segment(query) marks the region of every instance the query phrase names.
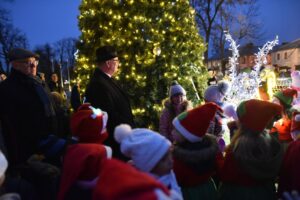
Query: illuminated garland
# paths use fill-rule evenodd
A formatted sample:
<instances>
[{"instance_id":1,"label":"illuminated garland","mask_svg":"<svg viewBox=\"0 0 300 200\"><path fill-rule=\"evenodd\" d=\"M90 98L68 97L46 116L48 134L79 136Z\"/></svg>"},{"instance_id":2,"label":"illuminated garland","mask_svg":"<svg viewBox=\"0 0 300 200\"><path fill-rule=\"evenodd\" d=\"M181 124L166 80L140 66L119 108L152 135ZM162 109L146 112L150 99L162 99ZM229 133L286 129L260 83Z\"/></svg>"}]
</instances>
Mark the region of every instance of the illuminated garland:
<instances>
[{"instance_id":1,"label":"illuminated garland","mask_svg":"<svg viewBox=\"0 0 300 200\"><path fill-rule=\"evenodd\" d=\"M261 81L259 74L260 67L262 63L266 63L266 56L269 52L278 42L278 36L274 40L265 44L262 49L259 49L259 51L256 55L254 70L252 69L250 73L242 72L237 75L237 67L238 62L237 61L239 56L238 47L235 42L232 38L230 34L226 32L225 34L225 38L230 44L230 49L232 52L232 57L229 58L230 70L230 89L228 93L225 98L228 103L234 103L236 106L241 102L249 99L258 98L258 89Z\"/></svg>"}]
</instances>

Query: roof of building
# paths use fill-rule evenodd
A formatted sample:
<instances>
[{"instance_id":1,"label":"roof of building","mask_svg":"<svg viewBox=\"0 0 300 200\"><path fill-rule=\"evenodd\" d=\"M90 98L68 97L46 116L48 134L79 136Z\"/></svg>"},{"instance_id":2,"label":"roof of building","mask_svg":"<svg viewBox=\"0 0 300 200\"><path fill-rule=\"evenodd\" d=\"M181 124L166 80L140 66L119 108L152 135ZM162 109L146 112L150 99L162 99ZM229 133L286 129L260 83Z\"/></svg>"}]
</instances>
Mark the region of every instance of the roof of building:
<instances>
[{"instance_id":1,"label":"roof of building","mask_svg":"<svg viewBox=\"0 0 300 200\"><path fill-rule=\"evenodd\" d=\"M240 56L253 55L259 51L259 47L261 46L254 46L254 44L253 43L249 43L243 46L239 47L239 54ZM208 59L210 61L216 60L220 60L222 59L221 55L219 54L215 54ZM228 49L225 49L224 53L224 57L223 58L227 58L231 56L232 56L232 52Z\"/></svg>"},{"instance_id":2,"label":"roof of building","mask_svg":"<svg viewBox=\"0 0 300 200\"><path fill-rule=\"evenodd\" d=\"M293 41L288 43L284 43L281 45L275 46L272 52L280 51L289 49L300 48L300 38L298 39L297 39Z\"/></svg>"}]
</instances>

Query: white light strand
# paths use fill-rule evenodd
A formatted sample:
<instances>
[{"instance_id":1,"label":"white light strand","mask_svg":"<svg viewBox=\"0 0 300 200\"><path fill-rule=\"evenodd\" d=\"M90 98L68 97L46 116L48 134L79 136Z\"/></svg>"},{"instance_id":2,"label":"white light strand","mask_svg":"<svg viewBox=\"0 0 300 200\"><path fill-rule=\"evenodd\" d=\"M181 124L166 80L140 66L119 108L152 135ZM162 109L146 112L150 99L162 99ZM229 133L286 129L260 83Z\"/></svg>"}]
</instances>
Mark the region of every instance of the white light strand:
<instances>
[{"instance_id":1,"label":"white light strand","mask_svg":"<svg viewBox=\"0 0 300 200\"><path fill-rule=\"evenodd\" d=\"M254 55L256 56L254 70L259 74L260 69L263 65L267 64L267 59L266 59L268 54L273 48L273 47L279 43L278 37L277 35L273 41L269 41L261 48L259 48L259 52L256 54Z\"/></svg>"},{"instance_id":2,"label":"white light strand","mask_svg":"<svg viewBox=\"0 0 300 200\"><path fill-rule=\"evenodd\" d=\"M225 31L225 38L229 43L230 46L229 49L230 50L232 51L232 57L229 57L229 63L230 67L229 72L229 76L231 79L232 81L237 75L237 67L236 67L238 64L239 53L238 49L239 45L236 45L236 43L233 39L229 32Z\"/></svg>"},{"instance_id":3,"label":"white light strand","mask_svg":"<svg viewBox=\"0 0 300 200\"><path fill-rule=\"evenodd\" d=\"M230 89L225 98L227 102L235 105L236 106L241 102L252 98L256 98L258 93L258 88L259 78L255 72L256 71L251 71L251 73L242 72L237 75L237 69L239 54L238 47L239 47L228 32L225 32L225 38L229 43L230 41L230 49L232 52L232 57L229 58L230 70Z\"/></svg>"},{"instance_id":4,"label":"white light strand","mask_svg":"<svg viewBox=\"0 0 300 200\"><path fill-rule=\"evenodd\" d=\"M278 42L278 37L276 36L275 40L266 43L259 51L255 56L256 56L254 69L250 73L242 72L237 75L237 69L236 67L238 63L237 61L239 56L238 47L233 39L229 33L225 33L226 40L230 42L230 49L232 52L232 57L229 58L229 63L231 67L230 70L230 90L226 96L226 100L228 103L232 103L237 106L240 102L254 98L258 98L258 90L260 82L259 70L263 63L266 64L266 56Z\"/></svg>"}]
</instances>

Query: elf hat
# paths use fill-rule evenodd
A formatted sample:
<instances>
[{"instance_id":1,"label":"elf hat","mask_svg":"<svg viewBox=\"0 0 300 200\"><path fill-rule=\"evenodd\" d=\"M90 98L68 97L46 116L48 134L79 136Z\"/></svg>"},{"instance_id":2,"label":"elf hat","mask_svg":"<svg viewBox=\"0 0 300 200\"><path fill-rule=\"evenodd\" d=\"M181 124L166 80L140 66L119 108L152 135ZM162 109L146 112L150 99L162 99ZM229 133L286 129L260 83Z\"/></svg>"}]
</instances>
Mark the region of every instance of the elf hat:
<instances>
[{"instance_id":1,"label":"elf hat","mask_svg":"<svg viewBox=\"0 0 300 200\"><path fill-rule=\"evenodd\" d=\"M60 190L58 196L58 200L63 200L68 191L74 183L82 183L85 181L87 185L92 185L87 182L92 183L98 176L100 169L102 160L107 158L111 158L112 152L111 148L107 146L96 144L76 144L69 146L64 158L62 174L60 184ZM93 187L96 185L94 183Z\"/></svg>"},{"instance_id":2,"label":"elf hat","mask_svg":"<svg viewBox=\"0 0 300 200\"><path fill-rule=\"evenodd\" d=\"M72 115L70 125L72 135L78 139L80 143L97 143L101 144L108 137L108 133L106 132L106 128L108 117L107 113L93 107L88 103L84 103L86 104L81 105L76 112Z\"/></svg>"},{"instance_id":3,"label":"elf hat","mask_svg":"<svg viewBox=\"0 0 300 200\"><path fill-rule=\"evenodd\" d=\"M121 124L115 128L114 135L117 142L120 143L121 152L128 157L132 159L135 166L142 171L146 172L150 172L158 163L169 150L171 146L171 142L163 136L158 133L148 129L142 128L131 129L129 125L125 124Z\"/></svg>"},{"instance_id":4,"label":"elf hat","mask_svg":"<svg viewBox=\"0 0 300 200\"><path fill-rule=\"evenodd\" d=\"M170 193L166 187L152 177L135 169L135 168L127 164L115 159L110 159L108 160L104 160L102 163L98 181L95 189L93 195L93 200L105 199L108 200L143 200L143 199L150 200L157 200L162 199L166 200L170 199Z\"/></svg>"},{"instance_id":5,"label":"elf hat","mask_svg":"<svg viewBox=\"0 0 300 200\"><path fill-rule=\"evenodd\" d=\"M191 110L182 113L175 118L174 119L172 123L173 123L175 129L186 139L190 142L196 142L201 141L203 136L206 134L207 130L209 127L211 120L213 120L218 109L221 113L223 111L222 110L219 106L214 103L207 103L205 104L197 107Z\"/></svg>"},{"instance_id":6,"label":"elf hat","mask_svg":"<svg viewBox=\"0 0 300 200\"><path fill-rule=\"evenodd\" d=\"M186 92L184 88L179 84L178 83L177 81L174 81L171 86L169 90L169 96L170 98L176 95L180 94L185 96L186 94Z\"/></svg>"},{"instance_id":7,"label":"elf hat","mask_svg":"<svg viewBox=\"0 0 300 200\"><path fill-rule=\"evenodd\" d=\"M282 106L281 106L277 104L265 101L263 101L255 99L251 99L251 100L244 101L240 103L237 109L237 113L239 121L243 127L247 127L246 128L256 132L262 132L276 117L281 116L282 110Z\"/></svg>"},{"instance_id":8,"label":"elf hat","mask_svg":"<svg viewBox=\"0 0 300 200\"><path fill-rule=\"evenodd\" d=\"M273 96L277 98L278 98L278 99L285 108L290 108L293 101L293 98L296 97L297 97L297 90L288 88L287 89L280 91L276 92Z\"/></svg>"},{"instance_id":9,"label":"elf hat","mask_svg":"<svg viewBox=\"0 0 300 200\"><path fill-rule=\"evenodd\" d=\"M292 116L291 131L291 135L294 140L296 140L300 134L300 112L294 112Z\"/></svg>"}]
</instances>

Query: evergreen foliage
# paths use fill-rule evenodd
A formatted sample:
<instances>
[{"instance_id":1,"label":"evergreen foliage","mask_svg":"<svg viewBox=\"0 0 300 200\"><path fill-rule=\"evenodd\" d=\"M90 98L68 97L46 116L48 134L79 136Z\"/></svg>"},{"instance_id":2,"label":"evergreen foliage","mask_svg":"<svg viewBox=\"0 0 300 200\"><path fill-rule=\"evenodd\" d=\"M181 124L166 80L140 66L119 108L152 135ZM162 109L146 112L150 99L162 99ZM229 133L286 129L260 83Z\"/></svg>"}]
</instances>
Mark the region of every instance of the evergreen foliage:
<instances>
[{"instance_id":1,"label":"evergreen foliage","mask_svg":"<svg viewBox=\"0 0 300 200\"><path fill-rule=\"evenodd\" d=\"M148 127L156 129L158 124L158 119L162 106L161 101L168 96L168 89L174 79L187 90L188 98L199 104L191 79L195 84L197 92L201 98L204 89L207 85L207 72L203 64L203 54L205 50L205 46L197 28L195 21L194 11L190 6L188 0L83 0L80 7L79 26L82 33L80 39L77 63L78 67L76 71L77 75L77 81L81 82L82 88L84 88L90 77L94 67L95 51L99 46L106 45L112 45L118 50L120 62L119 72L116 78L130 96L131 101L136 121L139 127Z\"/></svg>"}]
</instances>

